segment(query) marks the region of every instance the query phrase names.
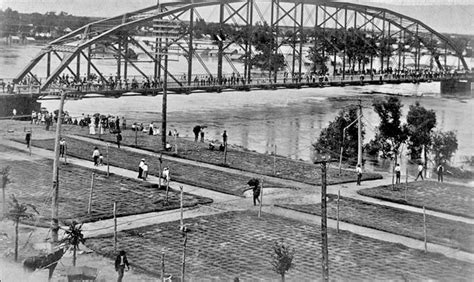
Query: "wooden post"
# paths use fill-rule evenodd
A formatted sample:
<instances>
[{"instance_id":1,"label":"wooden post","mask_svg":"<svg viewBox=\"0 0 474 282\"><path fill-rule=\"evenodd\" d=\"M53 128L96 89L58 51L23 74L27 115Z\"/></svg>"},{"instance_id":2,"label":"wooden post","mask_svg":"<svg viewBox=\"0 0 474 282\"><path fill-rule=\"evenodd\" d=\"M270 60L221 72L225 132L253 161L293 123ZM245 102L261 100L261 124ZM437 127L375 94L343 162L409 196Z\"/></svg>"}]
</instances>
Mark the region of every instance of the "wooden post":
<instances>
[{"instance_id":1,"label":"wooden post","mask_svg":"<svg viewBox=\"0 0 474 282\"><path fill-rule=\"evenodd\" d=\"M323 281L329 281L329 271L328 248L327 224L327 212L326 189L326 163L324 160L321 164L322 175L321 178L322 183L321 190L321 226L322 248L322 265Z\"/></svg>"},{"instance_id":2,"label":"wooden post","mask_svg":"<svg viewBox=\"0 0 474 282\"><path fill-rule=\"evenodd\" d=\"M66 93L62 90L61 97L58 115L58 121L56 127L56 131L54 147L54 152L55 156L53 164L53 182L52 211L52 219L51 226L52 242L58 242L58 232L59 228L58 215L58 211L59 205L58 207L59 189L59 141L61 129L62 119L60 118L62 115Z\"/></svg>"},{"instance_id":3,"label":"wooden post","mask_svg":"<svg viewBox=\"0 0 474 282\"><path fill-rule=\"evenodd\" d=\"M162 153L160 153L159 162L159 189L161 189L161 185L162 171Z\"/></svg>"},{"instance_id":4,"label":"wooden post","mask_svg":"<svg viewBox=\"0 0 474 282\"><path fill-rule=\"evenodd\" d=\"M184 186L180 185L180 228L182 231L184 226L183 219L183 187Z\"/></svg>"},{"instance_id":5,"label":"wooden post","mask_svg":"<svg viewBox=\"0 0 474 282\"><path fill-rule=\"evenodd\" d=\"M92 171L91 183L90 187L90 191L88 207L88 216L91 212L92 202L92 200L94 185L95 173L93 172Z\"/></svg>"},{"instance_id":6,"label":"wooden post","mask_svg":"<svg viewBox=\"0 0 474 282\"><path fill-rule=\"evenodd\" d=\"M408 183L408 166L407 164L406 171L406 178L405 193L405 202L407 201L407 197Z\"/></svg>"},{"instance_id":7,"label":"wooden post","mask_svg":"<svg viewBox=\"0 0 474 282\"><path fill-rule=\"evenodd\" d=\"M185 280L185 266L186 252L187 236L187 232L184 232L183 250L182 259L182 269L181 278L181 282L184 282Z\"/></svg>"},{"instance_id":8,"label":"wooden post","mask_svg":"<svg viewBox=\"0 0 474 282\"><path fill-rule=\"evenodd\" d=\"M260 219L261 215L263 202L263 179L261 179L260 184L260 196L259 211L258 216Z\"/></svg>"},{"instance_id":9,"label":"wooden post","mask_svg":"<svg viewBox=\"0 0 474 282\"><path fill-rule=\"evenodd\" d=\"M67 164L67 142L66 145L64 147L64 154L65 164Z\"/></svg>"},{"instance_id":10,"label":"wooden post","mask_svg":"<svg viewBox=\"0 0 474 282\"><path fill-rule=\"evenodd\" d=\"M162 282L165 282L165 256L164 252L162 252L161 259L161 274Z\"/></svg>"},{"instance_id":11,"label":"wooden post","mask_svg":"<svg viewBox=\"0 0 474 282\"><path fill-rule=\"evenodd\" d=\"M175 145L175 153L177 156L178 152L178 146L176 133L174 137Z\"/></svg>"},{"instance_id":12,"label":"wooden post","mask_svg":"<svg viewBox=\"0 0 474 282\"><path fill-rule=\"evenodd\" d=\"M110 167L109 162L109 145L110 144L106 143L106 152L107 168L107 176L108 178L110 173L109 170Z\"/></svg>"},{"instance_id":13,"label":"wooden post","mask_svg":"<svg viewBox=\"0 0 474 282\"><path fill-rule=\"evenodd\" d=\"M135 147L137 147L137 138L138 130L139 129L135 128Z\"/></svg>"},{"instance_id":14,"label":"wooden post","mask_svg":"<svg viewBox=\"0 0 474 282\"><path fill-rule=\"evenodd\" d=\"M227 144L228 143L224 144L224 164L226 164L227 150Z\"/></svg>"},{"instance_id":15,"label":"wooden post","mask_svg":"<svg viewBox=\"0 0 474 282\"><path fill-rule=\"evenodd\" d=\"M168 179L166 185L166 193L165 200L166 198L166 203L168 203L168 195L169 189L170 175L170 171L168 171Z\"/></svg>"},{"instance_id":16,"label":"wooden post","mask_svg":"<svg viewBox=\"0 0 474 282\"><path fill-rule=\"evenodd\" d=\"M113 210L114 226L114 251L116 254L117 250L117 224L116 211L117 207L116 202L114 202L113 206Z\"/></svg>"},{"instance_id":17,"label":"wooden post","mask_svg":"<svg viewBox=\"0 0 474 282\"><path fill-rule=\"evenodd\" d=\"M424 247L426 253L427 251L427 236L426 221L426 217L425 206L423 206L423 224L424 240Z\"/></svg>"},{"instance_id":18,"label":"wooden post","mask_svg":"<svg viewBox=\"0 0 474 282\"><path fill-rule=\"evenodd\" d=\"M31 156L32 151L31 153L32 139L32 128L31 130L30 139L28 148L29 150L29 156Z\"/></svg>"},{"instance_id":19,"label":"wooden post","mask_svg":"<svg viewBox=\"0 0 474 282\"><path fill-rule=\"evenodd\" d=\"M339 212L340 196L340 190L338 190L337 205L337 231L339 234Z\"/></svg>"},{"instance_id":20,"label":"wooden post","mask_svg":"<svg viewBox=\"0 0 474 282\"><path fill-rule=\"evenodd\" d=\"M274 144L274 150L273 165L273 175L276 175L276 158L277 146L278 145Z\"/></svg>"}]
</instances>

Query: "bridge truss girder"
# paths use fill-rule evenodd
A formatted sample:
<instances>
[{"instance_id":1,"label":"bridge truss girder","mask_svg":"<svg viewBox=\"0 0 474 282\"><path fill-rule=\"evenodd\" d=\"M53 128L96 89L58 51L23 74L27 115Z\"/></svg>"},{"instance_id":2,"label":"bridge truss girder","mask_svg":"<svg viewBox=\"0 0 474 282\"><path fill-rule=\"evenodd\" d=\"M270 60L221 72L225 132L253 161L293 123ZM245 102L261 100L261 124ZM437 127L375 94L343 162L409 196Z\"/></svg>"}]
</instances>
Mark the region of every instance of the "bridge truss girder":
<instances>
[{"instance_id":1,"label":"bridge truss girder","mask_svg":"<svg viewBox=\"0 0 474 282\"><path fill-rule=\"evenodd\" d=\"M80 74L81 57L87 62L87 77L93 69L104 81L107 77L93 61L91 47L99 43L106 44L116 54L117 70L114 77L127 79L129 66L133 68L146 78L160 78L164 68L162 64L163 57L161 51L174 46L184 51L188 63L186 84L191 85L193 75L193 59L203 66L209 76L213 75L209 67L200 57L193 45L194 40L195 16L199 17L198 8L215 6L219 8L218 23L221 29L218 40L217 81L222 84L224 58L228 62L236 73L240 74L239 70L234 67L225 52L233 43L244 49L243 76L247 82L251 80L252 66L251 55L255 52L252 47L252 28L257 20L254 16L254 12L259 15L261 20L269 22L275 38L275 52L278 53L282 45L289 43L292 55L291 70L292 75L301 74L303 63L303 45L309 43L304 34L309 30L317 31L326 30L342 30L345 40L350 29L362 31L373 34L373 38L397 39L397 48L391 51L391 47L387 45L387 51L380 48L374 50L380 58L382 68L390 66L390 60L398 56L398 69L404 68L406 53L413 53L415 68L419 70L422 46L429 51L439 69L446 69L447 49L458 57L464 69L469 70L461 52L450 39L417 20L386 9L337 1L287 0L258 1L254 0L227 0L217 1L196 0L162 4L91 23L53 41L43 48L15 78L16 83L27 75L32 74L32 70L46 57L46 78L41 87L45 91L66 69L79 80ZM180 22L187 29L178 38L169 40L156 38L154 49L149 50L134 38L136 29L150 24L154 19L167 19ZM143 52L155 65L153 74L148 74L125 55L129 46L134 46ZM337 46L328 38L324 36L323 41L334 47L334 66L337 56L342 56L344 76L346 69L346 50ZM222 34L224 26L230 22L246 31L238 37ZM414 38L416 45L414 50L406 50L403 45L409 37ZM267 5L270 9L270 17L264 15L258 6ZM56 69L52 70L51 56L57 57L60 61ZM439 45L443 45L444 53L432 43L436 39ZM277 81L277 72L269 73L269 78ZM171 73L167 73L178 84L183 84ZM285 29L292 32L287 37L281 31ZM444 66L439 59L443 55L445 59ZM367 41L371 39L357 35L362 40ZM306 23L312 21L311 26Z\"/></svg>"}]
</instances>

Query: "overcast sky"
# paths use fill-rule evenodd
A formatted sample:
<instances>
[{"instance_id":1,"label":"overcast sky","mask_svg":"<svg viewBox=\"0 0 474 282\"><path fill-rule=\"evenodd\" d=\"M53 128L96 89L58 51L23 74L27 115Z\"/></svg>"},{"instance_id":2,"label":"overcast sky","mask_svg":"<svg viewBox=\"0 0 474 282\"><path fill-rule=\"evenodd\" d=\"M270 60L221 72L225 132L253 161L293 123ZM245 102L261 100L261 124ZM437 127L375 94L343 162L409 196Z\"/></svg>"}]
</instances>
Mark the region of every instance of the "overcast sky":
<instances>
[{"instance_id":1,"label":"overcast sky","mask_svg":"<svg viewBox=\"0 0 474 282\"><path fill-rule=\"evenodd\" d=\"M118 15L153 5L157 3L157 0L0 0L0 9L5 9L9 7L20 12L27 13L39 12L43 14L49 11L59 12L62 11L75 15L81 15L97 17L109 17ZM408 6L413 5L443 5L443 10L447 10L452 9L452 13L448 13L448 18L438 19L436 16L419 9L400 11L403 13L410 12L415 13L410 15L432 26L436 29L442 32L468 33L473 34L474 20L474 0L341 0L341 2L348 2L371 5L384 4ZM471 5L469 9L460 8L459 5ZM175 1L177 0L161 0L162 3ZM462 16L457 17L461 12Z\"/></svg>"}]
</instances>

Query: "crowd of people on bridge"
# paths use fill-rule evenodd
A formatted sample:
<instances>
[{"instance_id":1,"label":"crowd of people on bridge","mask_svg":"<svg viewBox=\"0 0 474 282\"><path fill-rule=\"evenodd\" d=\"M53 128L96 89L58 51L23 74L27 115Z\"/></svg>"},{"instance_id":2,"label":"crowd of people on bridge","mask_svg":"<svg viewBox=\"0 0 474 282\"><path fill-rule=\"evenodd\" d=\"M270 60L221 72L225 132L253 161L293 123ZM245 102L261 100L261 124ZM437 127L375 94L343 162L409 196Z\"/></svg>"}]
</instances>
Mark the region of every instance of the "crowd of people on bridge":
<instances>
[{"instance_id":1,"label":"crowd of people on bridge","mask_svg":"<svg viewBox=\"0 0 474 282\"><path fill-rule=\"evenodd\" d=\"M331 73L327 72L311 72L301 73L297 72L281 71L277 73L276 83L323 83L341 79L366 81L376 79L381 81L386 80L412 80L415 82L421 79L425 79L430 80L445 77L458 77L464 73L456 70L448 71L433 71L429 69L398 69L390 67L380 70L370 68L361 70L336 68ZM50 87L53 88L67 88L79 91L107 91L120 90L153 89L161 90L163 83L162 77L134 77L125 78L109 74L108 78L94 73L75 76L64 73L54 79ZM195 75L191 82L191 86L216 86L220 85L229 86L235 86L253 84L271 84L275 83L274 76L268 78L268 74L260 73L252 73L252 78L250 79L238 73L234 72L230 74L222 74L220 81L218 76L213 74L201 75ZM3 93L25 93L37 91L41 84L41 79L32 74L22 79L19 83L6 82L0 79L0 83ZM183 74L179 77L169 76L168 81L168 87L179 86L188 86L187 75Z\"/></svg>"}]
</instances>

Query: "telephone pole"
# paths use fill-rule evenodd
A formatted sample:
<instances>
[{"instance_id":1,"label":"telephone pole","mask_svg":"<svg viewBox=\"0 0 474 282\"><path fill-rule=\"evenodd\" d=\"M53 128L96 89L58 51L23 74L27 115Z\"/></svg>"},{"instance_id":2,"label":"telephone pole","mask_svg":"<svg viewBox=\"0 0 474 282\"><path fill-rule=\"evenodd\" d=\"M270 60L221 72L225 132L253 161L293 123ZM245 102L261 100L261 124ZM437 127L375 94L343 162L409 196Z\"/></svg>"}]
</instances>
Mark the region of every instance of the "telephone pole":
<instances>
[{"instance_id":1,"label":"telephone pole","mask_svg":"<svg viewBox=\"0 0 474 282\"><path fill-rule=\"evenodd\" d=\"M54 146L54 151L55 157L53 163L53 185L52 208L52 219L51 226L52 242L54 243L58 242L58 232L59 228L58 217L58 207L59 185L59 142L61 130L62 119L62 115L66 93L62 90L61 96L57 122L56 129L55 141Z\"/></svg>"},{"instance_id":2,"label":"telephone pole","mask_svg":"<svg viewBox=\"0 0 474 282\"><path fill-rule=\"evenodd\" d=\"M315 164L320 164L321 168L321 243L322 265L322 275L323 273L322 281L329 281L329 267L328 246L327 223L327 163L332 162L330 154L321 153L319 150L315 152L315 156L313 162Z\"/></svg>"},{"instance_id":3,"label":"telephone pole","mask_svg":"<svg viewBox=\"0 0 474 282\"><path fill-rule=\"evenodd\" d=\"M359 163L362 167L362 124L361 120L362 114L362 108L361 101L359 98L359 114L357 118L358 124L358 165Z\"/></svg>"}]
</instances>

